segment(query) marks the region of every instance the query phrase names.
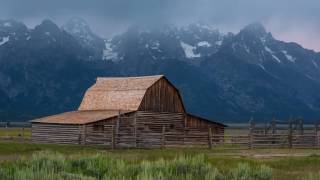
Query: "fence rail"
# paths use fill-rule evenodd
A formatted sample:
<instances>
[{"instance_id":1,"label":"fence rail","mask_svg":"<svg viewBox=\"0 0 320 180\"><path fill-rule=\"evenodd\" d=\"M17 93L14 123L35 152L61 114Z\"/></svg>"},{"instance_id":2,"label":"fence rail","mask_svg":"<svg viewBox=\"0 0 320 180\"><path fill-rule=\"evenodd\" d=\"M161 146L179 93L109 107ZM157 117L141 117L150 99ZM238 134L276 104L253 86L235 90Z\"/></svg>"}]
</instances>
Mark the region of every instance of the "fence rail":
<instances>
[{"instance_id":1,"label":"fence rail","mask_svg":"<svg viewBox=\"0 0 320 180\"><path fill-rule=\"evenodd\" d=\"M130 131L126 132L116 133L116 126L105 126L105 130L112 133L107 134L103 133L87 132L84 140L85 144L99 144L111 146L112 148L123 147L148 148L184 147L197 146L205 146L211 148L223 147L224 148L246 149L255 148L282 148L286 147L291 148L320 148L320 133L308 134L293 134L290 130L288 134L278 133L271 134L249 133L246 135L236 135L212 134L209 128L207 132L191 130L186 128L184 132L166 131L166 127L162 132L142 133L136 134Z\"/></svg>"},{"instance_id":2,"label":"fence rail","mask_svg":"<svg viewBox=\"0 0 320 180\"><path fill-rule=\"evenodd\" d=\"M295 129L293 125L289 124L287 129L281 128L282 129L277 129L275 124L262 130L257 127L260 127L251 122L247 132L243 134L236 131L232 132L236 134L215 134L211 128L198 130L194 128L182 128L178 130L174 130L164 126L157 128L157 132L151 131L142 132L137 133L137 129L133 126L126 126L124 131L118 131L116 125L104 125L103 132L99 132L92 127L76 129L72 127L64 128L62 134L67 130L71 129L74 135L72 141L74 144L89 145L101 145L108 146L112 148L128 147L139 148L155 148L178 147L200 146L212 148L220 148L218 147L239 149L262 148L320 148L320 129L318 123L313 130L311 125L308 130L304 129L302 125L296 126L301 128ZM23 126L18 132L19 136L15 137L11 137L7 135L0 137L0 140L29 142L30 141L29 137L25 136L25 130ZM61 141L61 137L57 137L52 141ZM44 129L34 133L43 133L46 129L44 126Z\"/></svg>"}]
</instances>

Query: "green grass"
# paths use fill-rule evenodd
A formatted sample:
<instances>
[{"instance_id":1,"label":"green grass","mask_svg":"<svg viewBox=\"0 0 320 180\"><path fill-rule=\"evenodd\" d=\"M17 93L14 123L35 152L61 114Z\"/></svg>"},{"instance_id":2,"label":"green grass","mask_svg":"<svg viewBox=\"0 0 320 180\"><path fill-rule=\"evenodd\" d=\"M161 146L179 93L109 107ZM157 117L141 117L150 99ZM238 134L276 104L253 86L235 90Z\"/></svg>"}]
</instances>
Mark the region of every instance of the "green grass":
<instances>
[{"instance_id":1,"label":"green grass","mask_svg":"<svg viewBox=\"0 0 320 180\"><path fill-rule=\"evenodd\" d=\"M267 180L271 179L273 170L269 167L265 165L250 165L247 163L240 163L235 167L221 172L209 162L207 157L203 154L197 155L179 155L171 159L166 159L160 158L156 160L129 160L115 157L108 153L101 153L91 156L74 158L74 157L69 158L65 155L49 151L41 151L33 154L31 158L21 160L14 162L4 164L0 170L0 178L9 180L40 179L44 178L48 179L115 179L150 180L154 179L191 180L197 179L210 180L218 179L221 180L236 180L240 179L251 180Z\"/></svg>"},{"instance_id":2,"label":"green grass","mask_svg":"<svg viewBox=\"0 0 320 180\"><path fill-rule=\"evenodd\" d=\"M0 137L21 137L23 135L27 138L31 137L31 129L29 128L24 128L24 131L23 128L0 128Z\"/></svg>"},{"instance_id":3,"label":"green grass","mask_svg":"<svg viewBox=\"0 0 320 180\"><path fill-rule=\"evenodd\" d=\"M0 167L12 163L16 163L23 159L27 160L32 158L32 153L40 151L49 151L62 154L67 159L79 160L85 157L92 158L98 155L112 157L119 161L150 162L155 162L161 160L170 161L180 156L196 157L200 154L205 156L205 161L212 167L217 169L220 174L228 174L230 169L235 169L241 164L246 164L252 167L259 167L263 165L272 168L273 174L273 179L289 179L291 180L307 178L312 179L319 177L320 165L320 150L314 149L264 149L242 150L227 150L222 148L216 149L198 148L194 148L156 149L151 150L141 149L126 149L112 150L101 147L87 147L67 145L45 145L22 143L4 142L0 142ZM276 154L285 155L289 157L271 157Z\"/></svg>"}]
</instances>

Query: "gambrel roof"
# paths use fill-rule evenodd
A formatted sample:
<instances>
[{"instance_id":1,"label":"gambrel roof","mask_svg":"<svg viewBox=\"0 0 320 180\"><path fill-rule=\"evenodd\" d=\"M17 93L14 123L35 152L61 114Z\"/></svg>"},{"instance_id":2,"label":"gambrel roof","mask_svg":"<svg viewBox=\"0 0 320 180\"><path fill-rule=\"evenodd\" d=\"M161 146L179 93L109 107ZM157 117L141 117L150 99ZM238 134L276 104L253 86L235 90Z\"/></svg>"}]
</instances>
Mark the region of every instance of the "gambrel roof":
<instances>
[{"instance_id":1,"label":"gambrel roof","mask_svg":"<svg viewBox=\"0 0 320 180\"><path fill-rule=\"evenodd\" d=\"M148 88L152 86L157 81L164 77L163 75L155 75L157 76L152 76L132 77L98 78L95 84L87 90L82 101L80 106L78 110L124 110L133 111L138 110L139 107Z\"/></svg>"}]
</instances>

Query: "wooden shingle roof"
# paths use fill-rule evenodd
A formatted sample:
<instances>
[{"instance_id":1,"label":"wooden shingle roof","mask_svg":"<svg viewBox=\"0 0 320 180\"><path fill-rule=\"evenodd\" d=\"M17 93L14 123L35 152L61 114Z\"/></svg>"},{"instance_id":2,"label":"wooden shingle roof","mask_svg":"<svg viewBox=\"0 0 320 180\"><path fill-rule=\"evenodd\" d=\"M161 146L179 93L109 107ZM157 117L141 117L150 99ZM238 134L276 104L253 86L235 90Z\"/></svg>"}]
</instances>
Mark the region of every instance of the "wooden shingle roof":
<instances>
[{"instance_id":1,"label":"wooden shingle roof","mask_svg":"<svg viewBox=\"0 0 320 180\"><path fill-rule=\"evenodd\" d=\"M157 75L155 76L127 77L103 78L98 78L95 84L87 90L82 101L78 110L121 110L136 111L139 107L148 88L152 86L156 82L160 79L164 77L163 75Z\"/></svg>"},{"instance_id":2,"label":"wooden shingle roof","mask_svg":"<svg viewBox=\"0 0 320 180\"><path fill-rule=\"evenodd\" d=\"M59 114L37 119L30 121L33 123L44 123L63 124L87 124L98 121L118 116L119 115L119 111L101 110L99 111L75 111L67 112ZM121 114L128 113L130 112L128 111L121 111Z\"/></svg>"}]
</instances>

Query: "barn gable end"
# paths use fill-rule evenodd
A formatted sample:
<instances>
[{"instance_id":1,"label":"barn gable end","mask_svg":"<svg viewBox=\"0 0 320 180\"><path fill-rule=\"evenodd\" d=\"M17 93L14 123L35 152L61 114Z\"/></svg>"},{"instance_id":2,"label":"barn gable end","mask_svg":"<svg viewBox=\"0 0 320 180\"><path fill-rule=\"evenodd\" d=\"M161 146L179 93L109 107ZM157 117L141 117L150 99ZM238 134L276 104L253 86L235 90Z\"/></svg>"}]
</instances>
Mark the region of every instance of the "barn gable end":
<instances>
[{"instance_id":1,"label":"barn gable end","mask_svg":"<svg viewBox=\"0 0 320 180\"><path fill-rule=\"evenodd\" d=\"M158 80L158 81L148 88L140 105L138 110L142 111L163 112L185 112L185 110L182 99L178 90L164 77Z\"/></svg>"}]
</instances>

